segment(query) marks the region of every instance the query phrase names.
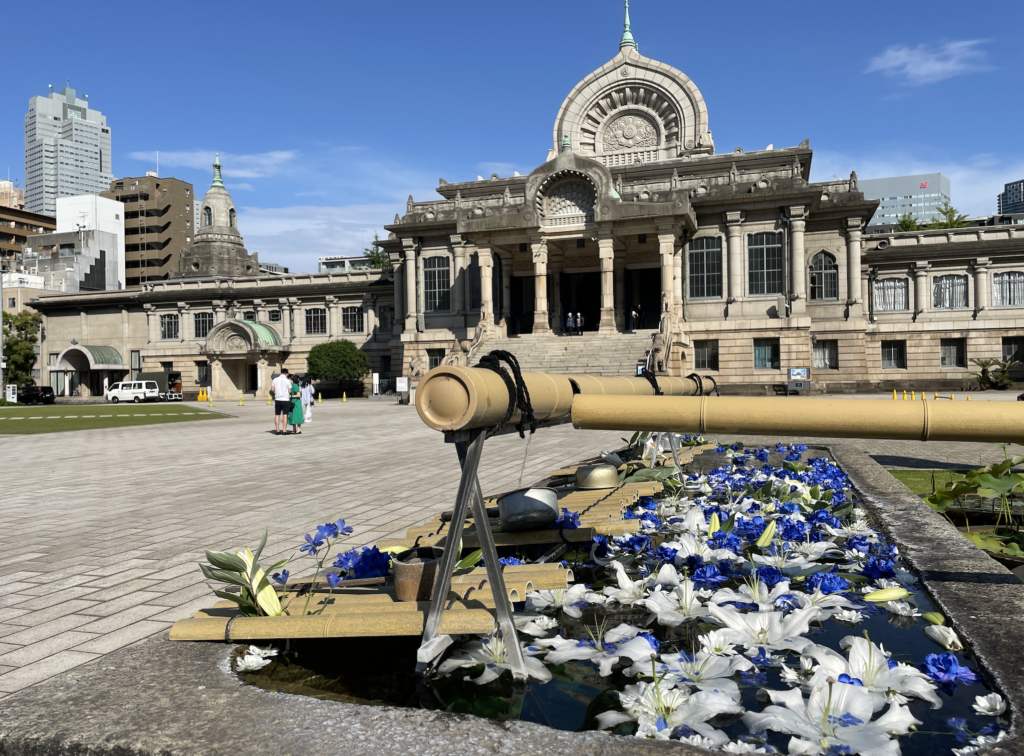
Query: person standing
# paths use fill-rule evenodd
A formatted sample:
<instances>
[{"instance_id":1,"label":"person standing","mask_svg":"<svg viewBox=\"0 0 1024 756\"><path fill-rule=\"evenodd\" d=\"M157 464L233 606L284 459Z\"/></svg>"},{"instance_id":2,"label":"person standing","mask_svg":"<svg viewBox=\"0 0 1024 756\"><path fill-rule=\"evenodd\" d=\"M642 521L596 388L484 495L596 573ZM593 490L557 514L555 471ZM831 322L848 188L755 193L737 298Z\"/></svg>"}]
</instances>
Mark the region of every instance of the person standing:
<instances>
[{"instance_id":1,"label":"person standing","mask_svg":"<svg viewBox=\"0 0 1024 756\"><path fill-rule=\"evenodd\" d=\"M644 328L644 315L642 305L638 302L635 309L636 311L637 321L637 326L640 330Z\"/></svg>"},{"instance_id":2,"label":"person standing","mask_svg":"<svg viewBox=\"0 0 1024 756\"><path fill-rule=\"evenodd\" d=\"M300 395L305 422L311 422L312 418L312 406L314 402L314 393L310 379L307 377L302 380Z\"/></svg>"},{"instance_id":3,"label":"person standing","mask_svg":"<svg viewBox=\"0 0 1024 756\"><path fill-rule=\"evenodd\" d=\"M581 312L577 312L576 317L576 321L577 335L582 336L584 322L584 318Z\"/></svg>"},{"instance_id":4,"label":"person standing","mask_svg":"<svg viewBox=\"0 0 1024 756\"><path fill-rule=\"evenodd\" d=\"M629 331L632 332L635 330L636 317L637 315L635 307L631 309L629 317Z\"/></svg>"},{"instance_id":5,"label":"person standing","mask_svg":"<svg viewBox=\"0 0 1024 756\"><path fill-rule=\"evenodd\" d=\"M288 417L288 423L292 425L294 434L298 435L302 434L301 427L304 421L304 411L301 399L301 390L297 378L293 375L289 375L291 407Z\"/></svg>"},{"instance_id":6,"label":"person standing","mask_svg":"<svg viewBox=\"0 0 1024 756\"><path fill-rule=\"evenodd\" d=\"M272 391L275 402L275 435L283 435L287 434L288 417L292 405L290 397L291 389L291 381L287 373L281 373L272 382Z\"/></svg>"},{"instance_id":7,"label":"person standing","mask_svg":"<svg viewBox=\"0 0 1024 756\"><path fill-rule=\"evenodd\" d=\"M566 324L566 331L567 335L571 336L575 327L575 323L573 313L569 312L567 317Z\"/></svg>"}]
</instances>

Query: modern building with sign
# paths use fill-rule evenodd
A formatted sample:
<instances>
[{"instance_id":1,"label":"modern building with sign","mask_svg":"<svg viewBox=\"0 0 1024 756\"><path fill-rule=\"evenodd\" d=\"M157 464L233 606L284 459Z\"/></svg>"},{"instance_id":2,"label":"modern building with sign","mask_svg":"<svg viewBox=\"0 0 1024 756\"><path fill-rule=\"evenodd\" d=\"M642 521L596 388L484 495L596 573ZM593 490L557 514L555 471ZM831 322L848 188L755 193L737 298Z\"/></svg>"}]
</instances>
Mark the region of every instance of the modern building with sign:
<instances>
[{"instance_id":1,"label":"modern building with sign","mask_svg":"<svg viewBox=\"0 0 1024 756\"><path fill-rule=\"evenodd\" d=\"M939 172L919 175L861 180L858 185L866 198L879 201L878 209L867 225L867 231L888 231L899 222L899 218L908 213L923 225L941 219L937 209L940 205L951 201L950 180Z\"/></svg>"}]
</instances>

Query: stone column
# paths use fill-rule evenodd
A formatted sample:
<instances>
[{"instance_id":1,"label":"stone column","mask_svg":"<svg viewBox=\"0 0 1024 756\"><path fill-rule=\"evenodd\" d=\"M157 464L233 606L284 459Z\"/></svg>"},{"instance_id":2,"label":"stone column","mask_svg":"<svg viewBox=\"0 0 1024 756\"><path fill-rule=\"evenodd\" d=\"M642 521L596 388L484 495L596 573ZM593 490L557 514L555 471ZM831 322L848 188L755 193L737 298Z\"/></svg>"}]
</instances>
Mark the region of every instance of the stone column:
<instances>
[{"instance_id":1,"label":"stone column","mask_svg":"<svg viewBox=\"0 0 1024 756\"><path fill-rule=\"evenodd\" d=\"M404 330L409 333L414 333L417 329L417 266L416 262L417 252L415 240L410 238L402 238L405 274L404 289L406 299L405 304L405 321Z\"/></svg>"},{"instance_id":2,"label":"stone column","mask_svg":"<svg viewBox=\"0 0 1024 756\"><path fill-rule=\"evenodd\" d=\"M847 267L848 279L847 298L851 303L861 301L860 293L862 218L846 218L847 234Z\"/></svg>"},{"instance_id":3,"label":"stone column","mask_svg":"<svg viewBox=\"0 0 1024 756\"><path fill-rule=\"evenodd\" d=\"M467 250L462 236L457 234L450 237L454 265L452 273L451 311L458 319L466 314L468 305L471 300L469 293L469 277L467 271ZM463 316L462 325L466 324Z\"/></svg>"},{"instance_id":4,"label":"stone column","mask_svg":"<svg viewBox=\"0 0 1024 756\"><path fill-rule=\"evenodd\" d=\"M363 299L362 308L364 312L364 335L368 341L374 339L377 322L377 315L376 311L377 301L377 296L366 294Z\"/></svg>"},{"instance_id":5,"label":"stone column","mask_svg":"<svg viewBox=\"0 0 1024 756\"><path fill-rule=\"evenodd\" d=\"M547 241L543 240L531 243L534 270L535 304L533 334L550 334L549 317L547 295Z\"/></svg>"},{"instance_id":6,"label":"stone column","mask_svg":"<svg viewBox=\"0 0 1024 756\"><path fill-rule=\"evenodd\" d=\"M667 232L659 229L659 248L661 260L661 316L667 313L671 314L674 309L674 261L676 242L676 235L674 231Z\"/></svg>"},{"instance_id":7,"label":"stone column","mask_svg":"<svg viewBox=\"0 0 1024 756\"><path fill-rule=\"evenodd\" d=\"M210 361L211 383L210 390L213 398L222 399L220 392L222 379L221 375L223 370L221 361L218 359L213 359Z\"/></svg>"},{"instance_id":8,"label":"stone column","mask_svg":"<svg viewBox=\"0 0 1024 756\"><path fill-rule=\"evenodd\" d=\"M89 328L88 311L84 309L80 311L80 332L84 344L89 340Z\"/></svg>"},{"instance_id":9,"label":"stone column","mask_svg":"<svg viewBox=\"0 0 1024 756\"><path fill-rule=\"evenodd\" d=\"M600 266L601 270L601 312L599 328L600 333L616 333L614 285L614 238L609 234L598 237Z\"/></svg>"},{"instance_id":10,"label":"stone column","mask_svg":"<svg viewBox=\"0 0 1024 756\"><path fill-rule=\"evenodd\" d=\"M805 214L806 208L802 206L788 207L788 216L790 220L790 290L794 301L804 302L807 298L807 277L804 233L806 225ZM859 277L859 265L856 273Z\"/></svg>"},{"instance_id":11,"label":"stone column","mask_svg":"<svg viewBox=\"0 0 1024 756\"><path fill-rule=\"evenodd\" d=\"M143 308L147 316L147 328L148 334L147 343L153 343L159 339L159 318L155 311L155 306L151 304L144 304ZM83 333L83 341L85 338L84 331Z\"/></svg>"},{"instance_id":12,"label":"stone column","mask_svg":"<svg viewBox=\"0 0 1024 756\"><path fill-rule=\"evenodd\" d=\"M514 259L512 255L502 255L502 309L501 314L502 324L505 330L505 335L507 338L511 315L511 281L512 271L514 264Z\"/></svg>"},{"instance_id":13,"label":"stone column","mask_svg":"<svg viewBox=\"0 0 1024 756\"><path fill-rule=\"evenodd\" d=\"M616 329L624 333L628 327L627 314L631 308L631 304L626 300L625 287L625 261L621 256L613 262L615 323Z\"/></svg>"},{"instance_id":14,"label":"stone column","mask_svg":"<svg viewBox=\"0 0 1024 756\"><path fill-rule=\"evenodd\" d=\"M928 262L921 261L914 264L914 294L913 313L915 316L924 312L930 308L928 304L928 270L930 266Z\"/></svg>"},{"instance_id":15,"label":"stone column","mask_svg":"<svg viewBox=\"0 0 1024 756\"><path fill-rule=\"evenodd\" d=\"M227 302L223 301L213 301L212 303L214 311L214 326L223 322L227 319ZM281 300L282 308L286 305L286 300Z\"/></svg>"},{"instance_id":16,"label":"stone column","mask_svg":"<svg viewBox=\"0 0 1024 756\"><path fill-rule=\"evenodd\" d=\"M975 313L979 313L991 306L991 280L988 266L991 264L991 260L986 258L979 258L975 263L973 267L974 297L974 309Z\"/></svg>"},{"instance_id":17,"label":"stone column","mask_svg":"<svg viewBox=\"0 0 1024 756\"><path fill-rule=\"evenodd\" d=\"M727 225L728 239L727 264L728 286L727 297L729 302L738 301L744 297L743 273L743 253L742 226L744 215L743 211L725 212L725 221Z\"/></svg>"},{"instance_id":18,"label":"stone column","mask_svg":"<svg viewBox=\"0 0 1024 756\"><path fill-rule=\"evenodd\" d=\"M675 250L673 258L673 286L674 314L677 318L681 318L684 298L683 296L684 274L683 260L688 248L687 244L679 244Z\"/></svg>"},{"instance_id":19,"label":"stone column","mask_svg":"<svg viewBox=\"0 0 1024 756\"><path fill-rule=\"evenodd\" d=\"M482 246L477 248L478 258L480 269L481 291L481 303L479 323L480 327L485 329L494 325L493 310L494 312L492 276L493 272L493 254L490 247Z\"/></svg>"},{"instance_id":20,"label":"stone column","mask_svg":"<svg viewBox=\"0 0 1024 756\"><path fill-rule=\"evenodd\" d=\"M193 319L189 318L190 309L190 305L185 302L178 302L177 304L179 319L179 341L183 343L191 339L194 328Z\"/></svg>"},{"instance_id":21,"label":"stone column","mask_svg":"<svg viewBox=\"0 0 1024 756\"><path fill-rule=\"evenodd\" d=\"M400 334L404 328L406 313L405 288L404 284L405 278L405 267L404 263L400 262L395 266L394 275L394 316L395 321L393 327L395 334Z\"/></svg>"},{"instance_id":22,"label":"stone column","mask_svg":"<svg viewBox=\"0 0 1024 756\"><path fill-rule=\"evenodd\" d=\"M332 295L325 296L325 308L327 312L327 327L328 331L327 335L328 339L332 339L336 335L341 334L340 309L337 298Z\"/></svg>"}]
</instances>

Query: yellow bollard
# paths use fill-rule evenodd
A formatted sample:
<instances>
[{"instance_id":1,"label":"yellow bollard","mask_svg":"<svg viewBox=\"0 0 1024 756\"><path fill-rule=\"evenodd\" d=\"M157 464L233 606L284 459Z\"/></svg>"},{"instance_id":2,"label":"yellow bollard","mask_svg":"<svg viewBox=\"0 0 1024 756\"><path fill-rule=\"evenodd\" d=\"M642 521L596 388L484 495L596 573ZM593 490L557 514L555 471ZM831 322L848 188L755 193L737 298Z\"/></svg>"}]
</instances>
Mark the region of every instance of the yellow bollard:
<instances>
[{"instance_id":1,"label":"yellow bollard","mask_svg":"<svg viewBox=\"0 0 1024 756\"><path fill-rule=\"evenodd\" d=\"M914 392L912 389L911 394L911 401L916 400L915 390Z\"/></svg>"},{"instance_id":2,"label":"yellow bollard","mask_svg":"<svg viewBox=\"0 0 1024 756\"><path fill-rule=\"evenodd\" d=\"M205 388L201 387L197 400L201 402L206 400L205 392Z\"/></svg>"},{"instance_id":3,"label":"yellow bollard","mask_svg":"<svg viewBox=\"0 0 1024 756\"><path fill-rule=\"evenodd\" d=\"M907 398L907 394L906 390L903 390L903 400L905 401Z\"/></svg>"},{"instance_id":4,"label":"yellow bollard","mask_svg":"<svg viewBox=\"0 0 1024 756\"><path fill-rule=\"evenodd\" d=\"M896 400L897 398L897 393L896 389L893 389L893 400Z\"/></svg>"},{"instance_id":5,"label":"yellow bollard","mask_svg":"<svg viewBox=\"0 0 1024 756\"><path fill-rule=\"evenodd\" d=\"M318 394L318 403L322 404L322 395L319 391Z\"/></svg>"},{"instance_id":6,"label":"yellow bollard","mask_svg":"<svg viewBox=\"0 0 1024 756\"><path fill-rule=\"evenodd\" d=\"M273 402L272 395L268 394L267 405L268 406L272 406Z\"/></svg>"},{"instance_id":7,"label":"yellow bollard","mask_svg":"<svg viewBox=\"0 0 1024 756\"><path fill-rule=\"evenodd\" d=\"M240 393L239 404L238 406L244 406L243 397L242 393L241 395Z\"/></svg>"},{"instance_id":8,"label":"yellow bollard","mask_svg":"<svg viewBox=\"0 0 1024 756\"><path fill-rule=\"evenodd\" d=\"M345 392L343 392L343 402L347 402L347 393Z\"/></svg>"},{"instance_id":9,"label":"yellow bollard","mask_svg":"<svg viewBox=\"0 0 1024 756\"><path fill-rule=\"evenodd\" d=\"M971 401L971 396L969 395L968 394L967 401Z\"/></svg>"},{"instance_id":10,"label":"yellow bollard","mask_svg":"<svg viewBox=\"0 0 1024 756\"><path fill-rule=\"evenodd\" d=\"M214 405L212 398L213 397L208 394L208 405L209 407L213 407Z\"/></svg>"},{"instance_id":11,"label":"yellow bollard","mask_svg":"<svg viewBox=\"0 0 1024 756\"><path fill-rule=\"evenodd\" d=\"M952 393L951 392L950 399L951 401L955 399L955 395Z\"/></svg>"},{"instance_id":12,"label":"yellow bollard","mask_svg":"<svg viewBox=\"0 0 1024 756\"><path fill-rule=\"evenodd\" d=\"M937 392L933 392L933 401L935 401L938 399Z\"/></svg>"}]
</instances>

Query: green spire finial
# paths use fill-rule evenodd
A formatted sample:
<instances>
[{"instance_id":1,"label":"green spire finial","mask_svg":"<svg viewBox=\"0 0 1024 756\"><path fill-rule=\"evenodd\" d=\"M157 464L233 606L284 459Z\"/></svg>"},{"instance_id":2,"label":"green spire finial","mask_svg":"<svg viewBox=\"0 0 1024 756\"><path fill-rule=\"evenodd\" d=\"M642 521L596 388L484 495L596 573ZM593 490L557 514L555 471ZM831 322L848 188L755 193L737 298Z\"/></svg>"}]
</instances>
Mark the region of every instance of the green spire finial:
<instances>
[{"instance_id":1,"label":"green spire finial","mask_svg":"<svg viewBox=\"0 0 1024 756\"><path fill-rule=\"evenodd\" d=\"M571 150L571 143L569 133L565 131L563 138L562 144L561 146L563 151L566 150Z\"/></svg>"},{"instance_id":2,"label":"green spire finial","mask_svg":"<svg viewBox=\"0 0 1024 756\"><path fill-rule=\"evenodd\" d=\"M635 41L630 29L629 8L629 0L625 0L625 16L624 31L620 42L619 49L621 50L626 47L632 47L633 49L638 51L638 46Z\"/></svg>"},{"instance_id":3,"label":"green spire finial","mask_svg":"<svg viewBox=\"0 0 1024 756\"><path fill-rule=\"evenodd\" d=\"M224 187L221 175L221 165L219 159L219 153L215 153L215 161L213 165L214 171L214 176L212 186L217 186Z\"/></svg>"}]
</instances>

